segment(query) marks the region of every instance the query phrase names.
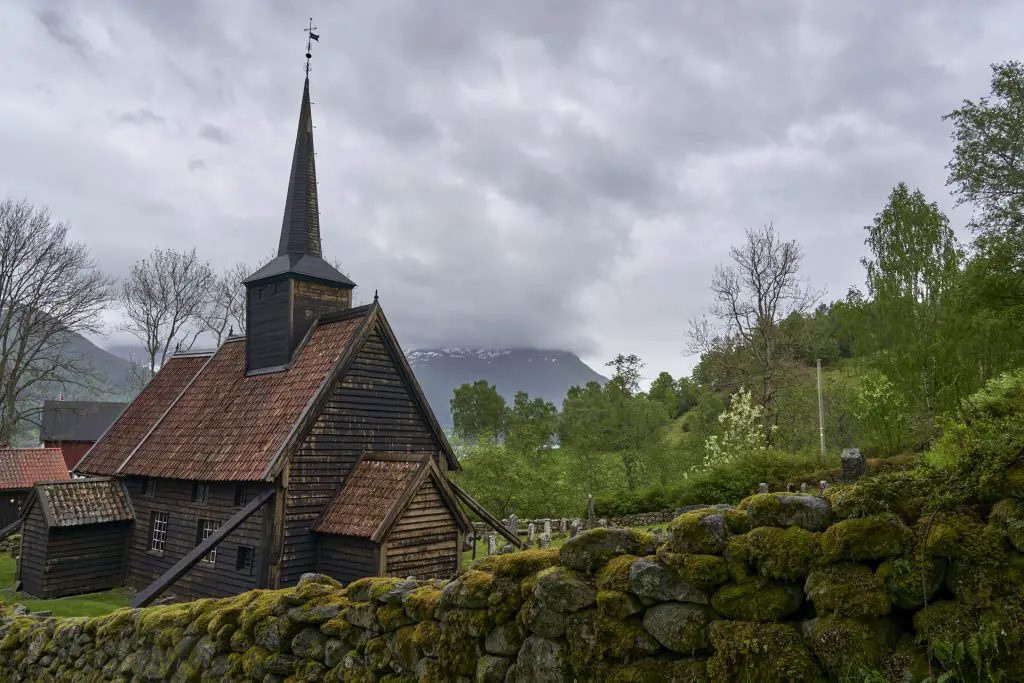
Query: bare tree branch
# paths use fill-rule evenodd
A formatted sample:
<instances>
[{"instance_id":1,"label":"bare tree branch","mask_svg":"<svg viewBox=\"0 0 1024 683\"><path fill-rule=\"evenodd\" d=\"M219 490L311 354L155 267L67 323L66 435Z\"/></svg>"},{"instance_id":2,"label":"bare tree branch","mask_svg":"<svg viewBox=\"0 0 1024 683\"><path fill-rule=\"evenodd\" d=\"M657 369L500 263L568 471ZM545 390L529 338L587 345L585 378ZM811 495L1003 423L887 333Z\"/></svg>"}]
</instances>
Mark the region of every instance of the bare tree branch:
<instances>
[{"instance_id":1,"label":"bare tree branch","mask_svg":"<svg viewBox=\"0 0 1024 683\"><path fill-rule=\"evenodd\" d=\"M132 268L129 277L122 282L120 300L127 320L121 325L121 329L135 336L147 350L150 374L154 373L175 348L190 348L200 334L205 331L203 316L208 307L215 277L209 264L199 259L194 248L188 252L156 249L149 257L138 262Z\"/></svg>"},{"instance_id":2,"label":"bare tree branch","mask_svg":"<svg viewBox=\"0 0 1024 683\"><path fill-rule=\"evenodd\" d=\"M6 443L39 414L41 402L53 386L94 388L97 378L84 359L73 353L70 347L75 335L102 332L102 314L113 298L112 280L99 271L85 246L68 240L69 225L53 220L46 208L36 208L27 200L16 201L7 199L0 202L0 443Z\"/></svg>"}]
</instances>

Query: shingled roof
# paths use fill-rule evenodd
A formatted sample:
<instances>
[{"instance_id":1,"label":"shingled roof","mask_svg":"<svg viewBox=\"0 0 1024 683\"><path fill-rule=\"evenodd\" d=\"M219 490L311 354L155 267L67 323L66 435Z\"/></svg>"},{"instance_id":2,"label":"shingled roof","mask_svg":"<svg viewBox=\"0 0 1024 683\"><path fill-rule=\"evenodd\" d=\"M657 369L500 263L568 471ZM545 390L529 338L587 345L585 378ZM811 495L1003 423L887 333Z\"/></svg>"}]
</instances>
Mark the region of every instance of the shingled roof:
<instances>
[{"instance_id":1,"label":"shingled roof","mask_svg":"<svg viewBox=\"0 0 1024 683\"><path fill-rule=\"evenodd\" d=\"M382 454L368 454L360 460L347 477L332 501L312 527L312 531L327 534L363 537L380 543L427 477L434 479L454 515L460 522L460 526L468 527L468 522L444 482L444 478L434 464L431 453L405 454L386 453Z\"/></svg>"},{"instance_id":2,"label":"shingled roof","mask_svg":"<svg viewBox=\"0 0 1024 683\"><path fill-rule=\"evenodd\" d=\"M38 481L67 480L70 476L60 448L27 448L23 449L7 448L0 448L0 490L31 489Z\"/></svg>"},{"instance_id":3,"label":"shingled roof","mask_svg":"<svg viewBox=\"0 0 1024 683\"><path fill-rule=\"evenodd\" d=\"M46 482L37 484L34 491L36 500L42 508L45 519L50 527L64 527L120 521L130 521L135 518L128 494L120 480L109 478L93 478L72 480L61 482Z\"/></svg>"},{"instance_id":4,"label":"shingled roof","mask_svg":"<svg viewBox=\"0 0 1024 683\"><path fill-rule=\"evenodd\" d=\"M125 458L143 439L173 402L209 359L211 353L173 356L167 361L131 404L126 408L98 442L88 451L74 468L76 472L101 475L114 474Z\"/></svg>"},{"instance_id":5,"label":"shingled roof","mask_svg":"<svg viewBox=\"0 0 1024 683\"><path fill-rule=\"evenodd\" d=\"M75 472L99 475L122 475L214 481L264 481L275 475L287 448L295 443L318 400L359 347L366 331L377 325L399 354L399 371L408 378L411 391L421 405L453 471L459 464L394 338L377 302L321 319L313 328L287 371L246 375L245 338L230 338L212 356L172 358L78 465Z\"/></svg>"},{"instance_id":6,"label":"shingled roof","mask_svg":"<svg viewBox=\"0 0 1024 683\"><path fill-rule=\"evenodd\" d=\"M117 418L128 404L120 402L46 400L43 405L43 411L40 429L40 440L45 442L50 441L73 441L96 442Z\"/></svg>"}]
</instances>

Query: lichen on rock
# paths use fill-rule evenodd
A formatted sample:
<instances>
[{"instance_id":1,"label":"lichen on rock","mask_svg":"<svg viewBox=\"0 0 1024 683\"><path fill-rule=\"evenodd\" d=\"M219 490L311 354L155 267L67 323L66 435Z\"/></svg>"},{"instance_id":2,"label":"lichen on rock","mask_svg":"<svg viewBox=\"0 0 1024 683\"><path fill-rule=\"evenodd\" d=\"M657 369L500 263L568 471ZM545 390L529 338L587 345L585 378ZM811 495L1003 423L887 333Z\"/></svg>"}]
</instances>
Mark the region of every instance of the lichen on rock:
<instances>
[{"instance_id":1,"label":"lichen on rock","mask_svg":"<svg viewBox=\"0 0 1024 683\"><path fill-rule=\"evenodd\" d=\"M741 502L754 528L764 526L786 527L797 526L810 531L820 531L828 527L833 518L831 506L827 500L811 495L784 493L766 493L752 496Z\"/></svg>"},{"instance_id":2,"label":"lichen on rock","mask_svg":"<svg viewBox=\"0 0 1024 683\"><path fill-rule=\"evenodd\" d=\"M726 548L729 532L722 512L713 508L690 511L673 519L668 526L670 551L678 553L699 554L719 554Z\"/></svg>"},{"instance_id":3,"label":"lichen on rock","mask_svg":"<svg viewBox=\"0 0 1024 683\"><path fill-rule=\"evenodd\" d=\"M614 557L621 555L630 555L641 556L655 553L656 545L652 534L629 529L612 528L608 529L601 528L587 531L566 542L559 551L558 559L562 566L581 572L592 574L598 570Z\"/></svg>"}]
</instances>

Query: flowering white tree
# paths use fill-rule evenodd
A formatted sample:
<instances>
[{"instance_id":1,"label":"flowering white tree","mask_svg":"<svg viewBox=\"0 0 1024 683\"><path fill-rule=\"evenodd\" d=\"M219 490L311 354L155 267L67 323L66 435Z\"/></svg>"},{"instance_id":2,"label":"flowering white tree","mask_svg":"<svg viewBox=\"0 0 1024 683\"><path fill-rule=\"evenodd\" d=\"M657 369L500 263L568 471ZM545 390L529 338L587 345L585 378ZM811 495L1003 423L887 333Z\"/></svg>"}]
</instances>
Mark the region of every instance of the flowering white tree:
<instances>
[{"instance_id":1,"label":"flowering white tree","mask_svg":"<svg viewBox=\"0 0 1024 683\"><path fill-rule=\"evenodd\" d=\"M732 397L728 408L718 416L718 420L723 426L722 437L712 436L705 441L704 467L731 463L748 454L766 449L765 431L763 421L763 408L759 405L754 405L749 391L741 387Z\"/></svg>"}]
</instances>

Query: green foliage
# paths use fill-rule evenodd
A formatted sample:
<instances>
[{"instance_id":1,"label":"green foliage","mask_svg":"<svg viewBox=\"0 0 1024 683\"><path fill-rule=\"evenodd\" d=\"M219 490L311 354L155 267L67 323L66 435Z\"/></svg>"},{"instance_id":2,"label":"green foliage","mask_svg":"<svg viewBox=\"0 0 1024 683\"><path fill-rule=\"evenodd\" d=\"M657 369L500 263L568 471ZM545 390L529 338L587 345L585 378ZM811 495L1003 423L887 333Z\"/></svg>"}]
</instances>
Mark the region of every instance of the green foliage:
<instances>
[{"instance_id":1,"label":"green foliage","mask_svg":"<svg viewBox=\"0 0 1024 683\"><path fill-rule=\"evenodd\" d=\"M738 460L751 455L766 448L764 435L763 412L762 406L752 404L750 392L741 388L731 399L728 410L719 415L719 421L723 427L722 436L710 436L705 445L704 467L728 465Z\"/></svg>"},{"instance_id":2,"label":"green foliage","mask_svg":"<svg viewBox=\"0 0 1024 683\"><path fill-rule=\"evenodd\" d=\"M454 390L454 395L450 402L454 431L456 435L466 439L494 438L501 432L505 415L506 401L498 392L496 387L482 379L471 384L464 384Z\"/></svg>"},{"instance_id":3,"label":"green foliage","mask_svg":"<svg viewBox=\"0 0 1024 683\"><path fill-rule=\"evenodd\" d=\"M672 375L667 372L661 372L652 383L647 395L651 400L663 405L671 418L677 418L698 404L698 388L695 383L686 378L673 379Z\"/></svg>"},{"instance_id":4,"label":"green foliage","mask_svg":"<svg viewBox=\"0 0 1024 683\"><path fill-rule=\"evenodd\" d=\"M505 445L515 451L530 455L535 462L550 450L551 441L558 427L558 412L554 405L540 398L531 400L526 392L516 392L513 405L505 411L503 432Z\"/></svg>"},{"instance_id":5,"label":"green foliage","mask_svg":"<svg viewBox=\"0 0 1024 683\"><path fill-rule=\"evenodd\" d=\"M871 372L862 379L854 402L854 413L859 422L863 435L880 448L883 455L894 455L901 452L907 439L908 419L908 407L906 401L885 375L878 372Z\"/></svg>"}]
</instances>

